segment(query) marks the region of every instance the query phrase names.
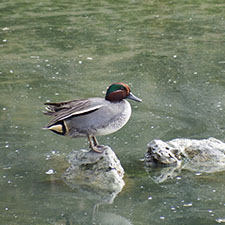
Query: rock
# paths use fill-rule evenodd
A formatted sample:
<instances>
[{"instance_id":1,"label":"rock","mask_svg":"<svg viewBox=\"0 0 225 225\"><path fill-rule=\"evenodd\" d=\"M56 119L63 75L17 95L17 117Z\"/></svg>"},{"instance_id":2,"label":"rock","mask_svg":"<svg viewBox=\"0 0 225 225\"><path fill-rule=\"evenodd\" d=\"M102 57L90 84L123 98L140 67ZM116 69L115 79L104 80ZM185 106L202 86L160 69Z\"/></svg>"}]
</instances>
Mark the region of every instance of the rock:
<instances>
[{"instance_id":1,"label":"rock","mask_svg":"<svg viewBox=\"0 0 225 225\"><path fill-rule=\"evenodd\" d=\"M152 140L147 146L148 150L146 154L145 155L145 163L148 164L152 164L152 165L157 163L164 164L178 164L179 162L179 157L176 157L177 147L174 146L168 142L164 142L161 140Z\"/></svg>"},{"instance_id":2,"label":"rock","mask_svg":"<svg viewBox=\"0 0 225 225\"><path fill-rule=\"evenodd\" d=\"M114 198L116 193L120 192L125 184L123 180L124 171L118 159L115 154L110 147L106 146L105 151L101 154L92 151L84 150L74 151L68 155L68 162L72 165L63 173L62 178L66 184L72 188L82 188L95 191L102 194L106 192L113 193L112 198Z\"/></svg>"},{"instance_id":3,"label":"rock","mask_svg":"<svg viewBox=\"0 0 225 225\"><path fill-rule=\"evenodd\" d=\"M208 173L216 172L225 170L225 144L219 140L214 138L210 138L208 139L199 140L191 139L176 139L169 141L165 142L161 140L154 140L150 142L147 146L148 150L145 156L145 163L147 167L154 165L163 165L171 168L164 168L161 173L154 177L154 181L161 182L165 180L169 177L175 176L183 169L184 169L201 173L203 172Z\"/></svg>"}]
</instances>

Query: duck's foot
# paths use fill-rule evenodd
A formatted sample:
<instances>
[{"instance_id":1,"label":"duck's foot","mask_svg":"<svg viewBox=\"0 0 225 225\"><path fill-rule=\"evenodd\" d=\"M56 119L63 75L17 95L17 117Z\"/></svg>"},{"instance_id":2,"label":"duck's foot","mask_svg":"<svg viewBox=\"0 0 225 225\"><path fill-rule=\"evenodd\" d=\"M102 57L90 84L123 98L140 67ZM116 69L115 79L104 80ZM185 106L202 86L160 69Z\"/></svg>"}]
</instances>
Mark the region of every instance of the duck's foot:
<instances>
[{"instance_id":1,"label":"duck's foot","mask_svg":"<svg viewBox=\"0 0 225 225\"><path fill-rule=\"evenodd\" d=\"M97 153L102 154L106 148L106 146L102 145L98 145L94 146L91 146L91 150Z\"/></svg>"},{"instance_id":2,"label":"duck's foot","mask_svg":"<svg viewBox=\"0 0 225 225\"><path fill-rule=\"evenodd\" d=\"M104 145L99 145L97 140L95 136L91 136L89 135L87 136L88 138L91 150L97 153L101 153L99 154L103 153L106 148Z\"/></svg>"}]
</instances>

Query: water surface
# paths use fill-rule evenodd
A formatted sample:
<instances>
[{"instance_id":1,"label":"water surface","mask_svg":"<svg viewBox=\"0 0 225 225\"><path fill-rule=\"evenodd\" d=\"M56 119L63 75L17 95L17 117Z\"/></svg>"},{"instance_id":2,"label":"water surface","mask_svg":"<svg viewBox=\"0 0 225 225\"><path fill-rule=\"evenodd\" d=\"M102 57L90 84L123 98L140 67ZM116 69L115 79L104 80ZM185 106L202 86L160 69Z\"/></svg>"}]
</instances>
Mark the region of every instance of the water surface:
<instances>
[{"instance_id":1,"label":"water surface","mask_svg":"<svg viewBox=\"0 0 225 225\"><path fill-rule=\"evenodd\" d=\"M143 1L70 1L7 1L3 0L0 4L0 171L0 220L2 224L131 224L135 225L150 224L216 224L225 218L224 172L213 174L201 174L184 171L177 177L158 184L153 181L140 160L145 155L147 143L155 138L165 140L181 137L202 139L212 136L224 141L225 65L224 29L225 25L225 2L205 0L201 1ZM128 124L115 134L99 138L99 142L112 147L121 161L126 173L125 179L126 185L122 192L118 195L112 204L107 204L96 196L92 196L82 190L73 190L60 180L61 173L69 166L64 159L73 149L87 148L88 144L86 139L68 139L40 129L50 120L42 114L44 101L59 101L98 96L104 96L106 87L116 81L126 82L131 86L132 92L143 99L143 104L132 102L133 114ZM45 174L51 169L55 170L55 174ZM154 168L153 173L161 168Z\"/></svg>"}]
</instances>

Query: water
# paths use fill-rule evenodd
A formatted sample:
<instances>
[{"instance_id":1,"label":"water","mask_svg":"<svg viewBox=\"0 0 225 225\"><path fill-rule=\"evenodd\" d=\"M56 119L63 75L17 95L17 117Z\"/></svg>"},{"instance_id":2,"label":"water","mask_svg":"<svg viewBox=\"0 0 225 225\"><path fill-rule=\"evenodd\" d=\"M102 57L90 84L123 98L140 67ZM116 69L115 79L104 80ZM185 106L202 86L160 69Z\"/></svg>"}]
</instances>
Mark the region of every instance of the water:
<instances>
[{"instance_id":1,"label":"water","mask_svg":"<svg viewBox=\"0 0 225 225\"><path fill-rule=\"evenodd\" d=\"M213 174L201 174L184 171L177 177L158 184L153 181L140 160L144 155L147 143L155 138L165 140L179 137L194 138L207 138L211 136L224 141L225 71L225 49L224 45L225 5L224 1L164 1L70 1L7 1L3 0L0 4L0 157L0 224L131 224L135 225L150 224L216 224L225 220L224 172ZM58 101L98 96L103 96L108 85L116 81L120 81L130 84L133 93L143 99L143 104L132 103L133 112L131 120L123 129L114 134L99 138L99 142L112 147L121 161L126 173L125 179L126 185L122 192L117 196L112 204L108 204L96 196L92 196L82 190L72 190L60 180L60 176L68 166L64 157L74 149L88 148L86 139L70 139L40 130L50 119L42 114L44 101ZM157 168L153 172L161 169Z\"/></svg>"}]
</instances>

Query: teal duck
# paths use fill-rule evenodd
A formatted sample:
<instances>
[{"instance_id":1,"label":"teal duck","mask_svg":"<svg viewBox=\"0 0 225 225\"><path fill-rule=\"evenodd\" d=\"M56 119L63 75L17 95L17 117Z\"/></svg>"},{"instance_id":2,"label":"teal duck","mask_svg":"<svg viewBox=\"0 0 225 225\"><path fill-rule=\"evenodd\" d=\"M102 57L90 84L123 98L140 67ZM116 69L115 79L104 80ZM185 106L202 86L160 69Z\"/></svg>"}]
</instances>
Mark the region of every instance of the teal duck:
<instances>
[{"instance_id":1,"label":"teal duck","mask_svg":"<svg viewBox=\"0 0 225 225\"><path fill-rule=\"evenodd\" d=\"M79 137L87 137L90 144L90 148L94 151L101 154L104 150L104 146L98 144L96 136L107 135L115 132L124 126L128 121L131 115L131 107L128 101L124 99L130 99L139 102L143 101L131 93L130 88L127 84L121 83L112 83L107 90L105 98L92 98L68 101L64 102L56 103L52 103L48 102L43 104L47 105L46 109L47 111L43 113L47 115L53 116L53 118L45 128L52 131L57 134L67 136L74 138Z\"/></svg>"}]
</instances>

